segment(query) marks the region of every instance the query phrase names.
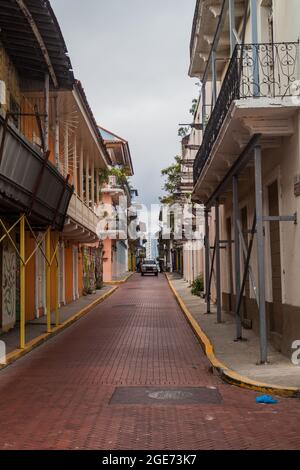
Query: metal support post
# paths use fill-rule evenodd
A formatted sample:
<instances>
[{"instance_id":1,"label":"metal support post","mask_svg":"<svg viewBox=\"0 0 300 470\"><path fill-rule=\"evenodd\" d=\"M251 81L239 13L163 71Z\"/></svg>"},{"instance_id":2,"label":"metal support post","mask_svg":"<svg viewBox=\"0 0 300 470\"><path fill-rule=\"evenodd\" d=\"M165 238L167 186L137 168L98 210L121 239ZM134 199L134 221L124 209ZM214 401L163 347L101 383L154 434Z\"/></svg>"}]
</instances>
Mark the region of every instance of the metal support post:
<instances>
[{"instance_id":1,"label":"metal support post","mask_svg":"<svg viewBox=\"0 0 300 470\"><path fill-rule=\"evenodd\" d=\"M207 314L211 313L210 304L210 290L209 286L210 266L209 268L210 262L210 251L209 230L209 213L206 209L205 212L205 288L206 292L205 295L207 307Z\"/></svg>"},{"instance_id":2,"label":"metal support post","mask_svg":"<svg viewBox=\"0 0 300 470\"><path fill-rule=\"evenodd\" d=\"M51 255L51 232L50 228L47 229L45 242L46 246L46 302L47 324L47 333L51 333L51 267L50 263Z\"/></svg>"},{"instance_id":3,"label":"metal support post","mask_svg":"<svg viewBox=\"0 0 300 470\"><path fill-rule=\"evenodd\" d=\"M217 306L217 322L220 323L222 322L221 301L221 274L220 251L220 220L219 201L217 200L216 202L215 209L216 243L216 284Z\"/></svg>"},{"instance_id":4,"label":"metal support post","mask_svg":"<svg viewBox=\"0 0 300 470\"><path fill-rule=\"evenodd\" d=\"M267 363L267 331L266 316L265 293L265 254L264 241L263 218L263 200L262 177L261 146L256 146L254 151L255 153L255 193L256 203L257 225L257 248L258 268L259 298L259 313L260 335L260 357L261 363Z\"/></svg>"},{"instance_id":5,"label":"metal support post","mask_svg":"<svg viewBox=\"0 0 300 470\"><path fill-rule=\"evenodd\" d=\"M242 227L240 221L238 221L238 228L240 236L241 247L244 255L244 260L246 261L248 254L248 248L246 244L244 239ZM248 271L249 273L249 278L251 282L255 295L256 301L258 306L259 304L257 292L257 289L255 281L255 277L252 268L250 264L250 259L249 261ZM256 231L254 226L254 229L246 232L251 233L251 238L253 234L253 230L254 230L254 235Z\"/></svg>"},{"instance_id":6,"label":"metal support post","mask_svg":"<svg viewBox=\"0 0 300 470\"><path fill-rule=\"evenodd\" d=\"M25 215L22 215L20 221L20 349L25 349L25 340L26 342L25 335Z\"/></svg>"},{"instance_id":7,"label":"metal support post","mask_svg":"<svg viewBox=\"0 0 300 470\"><path fill-rule=\"evenodd\" d=\"M59 233L57 236L57 244L56 263L55 267L56 269L55 273L56 275L56 300L56 305L55 322L57 328L59 325L59 261L60 263L59 258L60 255L59 250Z\"/></svg>"},{"instance_id":8,"label":"metal support post","mask_svg":"<svg viewBox=\"0 0 300 470\"><path fill-rule=\"evenodd\" d=\"M251 238L249 246L247 250L247 252L245 262L244 271L240 293L238 301L236 303L236 316L239 316L242 302L243 295L245 288L248 274L250 274L250 261L254 242L254 238L256 231L256 215L255 213L251 232ZM255 295L257 295L256 289L255 291Z\"/></svg>"},{"instance_id":9,"label":"metal support post","mask_svg":"<svg viewBox=\"0 0 300 470\"><path fill-rule=\"evenodd\" d=\"M49 117L50 97L50 81L49 74L46 74L45 77L45 119L44 138L45 152L47 152L49 147Z\"/></svg>"},{"instance_id":10,"label":"metal support post","mask_svg":"<svg viewBox=\"0 0 300 470\"><path fill-rule=\"evenodd\" d=\"M233 175L233 212L234 224L235 256L235 282L236 300L236 304L240 295L240 269L241 265L240 260L240 244L239 237L238 222L240 218L239 208L238 193L238 177ZM242 328L241 315L236 315L236 340L242 339Z\"/></svg>"}]
</instances>

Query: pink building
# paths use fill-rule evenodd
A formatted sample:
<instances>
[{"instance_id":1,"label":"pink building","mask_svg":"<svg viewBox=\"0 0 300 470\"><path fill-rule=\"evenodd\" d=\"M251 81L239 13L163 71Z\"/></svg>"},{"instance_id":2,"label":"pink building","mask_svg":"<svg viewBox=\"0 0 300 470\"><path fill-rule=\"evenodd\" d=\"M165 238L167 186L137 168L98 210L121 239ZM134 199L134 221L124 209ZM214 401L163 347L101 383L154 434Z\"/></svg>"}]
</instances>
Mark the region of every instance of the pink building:
<instances>
[{"instance_id":1,"label":"pink building","mask_svg":"<svg viewBox=\"0 0 300 470\"><path fill-rule=\"evenodd\" d=\"M112 162L111 174L108 182L102 189L102 201L106 206L108 215L112 215L114 208L118 206L121 198L127 198L127 205L130 206L131 202L131 190L128 183L127 177L133 176L133 169L129 146L127 141L99 126L100 132ZM122 278L128 271L129 246L127 236L127 230L123 231L116 227L116 230L107 230L107 226L105 233L106 237L103 241L103 278L104 282L110 282Z\"/></svg>"}]
</instances>

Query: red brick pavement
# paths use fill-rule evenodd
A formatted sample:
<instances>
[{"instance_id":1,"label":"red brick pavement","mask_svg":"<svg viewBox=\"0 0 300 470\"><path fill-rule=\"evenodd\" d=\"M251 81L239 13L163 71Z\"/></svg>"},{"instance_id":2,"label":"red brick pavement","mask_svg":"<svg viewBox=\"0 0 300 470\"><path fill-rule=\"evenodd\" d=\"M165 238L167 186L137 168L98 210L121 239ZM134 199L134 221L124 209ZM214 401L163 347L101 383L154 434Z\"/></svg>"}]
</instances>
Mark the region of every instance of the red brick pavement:
<instances>
[{"instance_id":1,"label":"red brick pavement","mask_svg":"<svg viewBox=\"0 0 300 470\"><path fill-rule=\"evenodd\" d=\"M281 399L277 405L266 406L256 405L254 397L258 394L224 384L210 373L208 363L175 300L164 277L152 278L135 275L113 295L84 318L62 333L0 373L0 449L7 449L247 449L299 449L300 400L294 399ZM108 404L117 386L139 386L144 385L217 387L223 399L221 404L179 405L162 404L152 405L126 405Z\"/></svg>"}]
</instances>

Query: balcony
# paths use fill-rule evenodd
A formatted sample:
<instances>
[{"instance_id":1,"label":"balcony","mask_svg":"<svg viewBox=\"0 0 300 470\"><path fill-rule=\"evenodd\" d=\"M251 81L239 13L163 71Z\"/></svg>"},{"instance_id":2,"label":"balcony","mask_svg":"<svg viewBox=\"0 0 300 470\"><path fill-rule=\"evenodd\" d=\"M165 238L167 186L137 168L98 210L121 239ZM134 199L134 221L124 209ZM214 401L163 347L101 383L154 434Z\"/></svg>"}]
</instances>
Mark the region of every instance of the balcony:
<instances>
[{"instance_id":1,"label":"balcony","mask_svg":"<svg viewBox=\"0 0 300 470\"><path fill-rule=\"evenodd\" d=\"M74 193L71 199L68 210L67 215L68 216L64 230L65 235L74 236L75 241L84 242L92 242L97 239L96 235L97 227L99 219L95 212L82 201L78 195Z\"/></svg>"},{"instance_id":2,"label":"balcony","mask_svg":"<svg viewBox=\"0 0 300 470\"><path fill-rule=\"evenodd\" d=\"M17 128L0 114L0 202L1 212L18 215L21 211L27 214L33 224L40 227L49 225L58 230L62 230L70 200L73 192L73 187L68 184L64 178L40 151L36 148L19 132Z\"/></svg>"},{"instance_id":3,"label":"balcony","mask_svg":"<svg viewBox=\"0 0 300 470\"><path fill-rule=\"evenodd\" d=\"M202 144L196 156L194 164L194 185L196 185L203 176L204 169L211 162L214 153L218 153L217 148L221 146L223 154L227 167L232 164L231 154L233 155L245 146L248 136L257 132L265 135L268 139L287 136L293 133L292 125L289 120L299 105L296 96L298 92L297 87L299 76L299 43L255 44L237 45L230 62L217 100L205 129ZM238 147L233 145L233 140L237 143ZM226 134L228 138L226 143Z\"/></svg>"}]
</instances>

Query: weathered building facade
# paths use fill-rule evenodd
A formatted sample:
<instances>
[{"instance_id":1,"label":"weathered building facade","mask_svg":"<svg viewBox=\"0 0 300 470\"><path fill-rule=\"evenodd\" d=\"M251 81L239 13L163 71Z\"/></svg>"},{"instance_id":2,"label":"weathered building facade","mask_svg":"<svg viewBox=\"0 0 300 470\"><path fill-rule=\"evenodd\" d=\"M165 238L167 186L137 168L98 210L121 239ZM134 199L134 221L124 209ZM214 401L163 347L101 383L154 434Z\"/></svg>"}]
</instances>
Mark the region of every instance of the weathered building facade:
<instances>
[{"instance_id":1,"label":"weathered building facade","mask_svg":"<svg viewBox=\"0 0 300 470\"><path fill-rule=\"evenodd\" d=\"M193 199L204 204L206 209L206 265L207 305L209 311L211 262L209 236L209 221L213 208L214 252L214 268L216 276L216 300L219 320L222 308L236 314L236 339L242 339L243 327L256 329L260 336L260 360L265 363L268 358L268 340L286 355L291 356L292 342L300 338L300 301L298 285L300 260L300 230L297 221L300 206L299 191L300 168L299 129L299 2L292 0L288 2L277 0L231 0L219 1L199 0L196 5L191 42L191 60L189 74L200 79L202 83L201 97L203 133L202 142L194 163L194 184Z\"/></svg>"},{"instance_id":2,"label":"weathered building facade","mask_svg":"<svg viewBox=\"0 0 300 470\"><path fill-rule=\"evenodd\" d=\"M127 178L133 175L133 168L129 146L128 142L111 132L101 127L100 126L99 131L103 139L110 157L112 168L117 169L116 174L112 174L109 178L108 182L102 189L102 201L107 207L109 212L117 211L118 206L126 205L123 208L127 219L117 221L117 226L112 230L106 229L102 232L104 256L103 261L103 278L105 282L115 281L123 277L129 271L129 263L132 270L132 243L129 244L127 225L130 221L127 215L127 209L131 207L132 192L129 186Z\"/></svg>"}]
</instances>

